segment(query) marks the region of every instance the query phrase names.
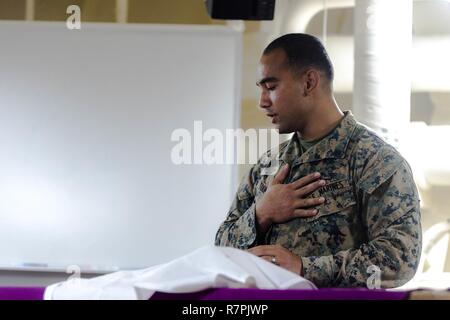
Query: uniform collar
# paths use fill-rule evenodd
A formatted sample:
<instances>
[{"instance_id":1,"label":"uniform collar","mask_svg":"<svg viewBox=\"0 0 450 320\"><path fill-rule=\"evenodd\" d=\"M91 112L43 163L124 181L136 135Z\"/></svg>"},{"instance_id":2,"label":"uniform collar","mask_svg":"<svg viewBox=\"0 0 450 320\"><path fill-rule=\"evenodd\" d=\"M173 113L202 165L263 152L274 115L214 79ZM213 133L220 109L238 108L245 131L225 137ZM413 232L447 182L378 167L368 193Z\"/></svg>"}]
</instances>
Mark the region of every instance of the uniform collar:
<instances>
[{"instance_id":1,"label":"uniform collar","mask_svg":"<svg viewBox=\"0 0 450 320\"><path fill-rule=\"evenodd\" d=\"M353 132L356 127L357 123L350 111L344 111L344 117L338 126L325 138L309 149L303 154L301 154L300 145L296 132L283 150L280 150L279 159L287 163L292 163L292 165L299 163L303 163L321 160L331 158L344 158L348 144Z\"/></svg>"}]
</instances>

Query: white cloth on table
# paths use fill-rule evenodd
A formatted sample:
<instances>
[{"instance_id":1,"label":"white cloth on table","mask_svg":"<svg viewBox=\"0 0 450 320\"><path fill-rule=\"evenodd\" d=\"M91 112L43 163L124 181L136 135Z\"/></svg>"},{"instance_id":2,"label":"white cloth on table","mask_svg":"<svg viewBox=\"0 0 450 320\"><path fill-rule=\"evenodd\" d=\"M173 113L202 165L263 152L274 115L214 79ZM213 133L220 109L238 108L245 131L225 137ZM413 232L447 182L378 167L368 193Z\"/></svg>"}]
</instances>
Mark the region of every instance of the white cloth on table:
<instances>
[{"instance_id":1,"label":"white cloth on table","mask_svg":"<svg viewBox=\"0 0 450 320\"><path fill-rule=\"evenodd\" d=\"M145 269L133 271L121 271L90 279L74 279L54 284L46 288L45 299L149 299L155 292L176 293L185 293L199 291L210 288L249 288L272 289L316 289L314 284L298 275L245 251L229 247L206 246L196 250L191 253L164 264Z\"/></svg>"}]
</instances>

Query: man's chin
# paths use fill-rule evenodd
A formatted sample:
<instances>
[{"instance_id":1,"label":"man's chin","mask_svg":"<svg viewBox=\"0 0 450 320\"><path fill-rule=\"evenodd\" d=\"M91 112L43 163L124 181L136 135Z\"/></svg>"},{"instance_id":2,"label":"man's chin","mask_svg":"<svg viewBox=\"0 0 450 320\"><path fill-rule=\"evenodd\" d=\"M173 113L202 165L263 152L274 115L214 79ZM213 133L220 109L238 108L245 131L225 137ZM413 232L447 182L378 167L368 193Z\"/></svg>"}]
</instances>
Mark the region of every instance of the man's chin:
<instances>
[{"instance_id":1,"label":"man's chin","mask_svg":"<svg viewBox=\"0 0 450 320\"><path fill-rule=\"evenodd\" d=\"M294 130L287 128L277 125L276 124L275 129L277 129L279 134L289 134L295 131L296 130Z\"/></svg>"},{"instance_id":2,"label":"man's chin","mask_svg":"<svg viewBox=\"0 0 450 320\"><path fill-rule=\"evenodd\" d=\"M287 134L297 131L294 129L288 128L279 124L278 122L273 124L273 128L277 130L279 134Z\"/></svg>"}]
</instances>

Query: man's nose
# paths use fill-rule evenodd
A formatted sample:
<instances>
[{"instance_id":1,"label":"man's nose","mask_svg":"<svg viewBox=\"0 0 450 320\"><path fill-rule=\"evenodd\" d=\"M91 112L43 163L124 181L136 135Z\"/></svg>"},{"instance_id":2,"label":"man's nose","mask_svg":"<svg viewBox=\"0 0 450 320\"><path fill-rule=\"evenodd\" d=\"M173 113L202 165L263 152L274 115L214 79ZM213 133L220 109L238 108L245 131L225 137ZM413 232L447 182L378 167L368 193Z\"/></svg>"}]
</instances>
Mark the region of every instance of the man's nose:
<instances>
[{"instance_id":1,"label":"man's nose","mask_svg":"<svg viewBox=\"0 0 450 320\"><path fill-rule=\"evenodd\" d=\"M270 107L271 105L271 101L269 95L267 91L264 90L261 92L259 104L260 108L265 109Z\"/></svg>"}]
</instances>

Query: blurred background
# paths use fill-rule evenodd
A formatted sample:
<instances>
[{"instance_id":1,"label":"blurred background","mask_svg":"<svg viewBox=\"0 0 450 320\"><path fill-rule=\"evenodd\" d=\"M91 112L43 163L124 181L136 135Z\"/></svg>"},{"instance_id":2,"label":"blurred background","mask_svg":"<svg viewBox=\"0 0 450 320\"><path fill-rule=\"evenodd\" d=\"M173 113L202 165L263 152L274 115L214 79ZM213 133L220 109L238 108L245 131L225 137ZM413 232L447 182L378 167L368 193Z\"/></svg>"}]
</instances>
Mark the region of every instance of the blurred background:
<instances>
[{"instance_id":1,"label":"blurred background","mask_svg":"<svg viewBox=\"0 0 450 320\"><path fill-rule=\"evenodd\" d=\"M243 129L254 128L271 128L268 120L258 108L259 91L255 85L258 62L261 52L270 41L281 34L292 32L305 32L319 37L325 44L335 68L335 96L341 109L350 110L363 122L386 134L386 138L399 148L412 166L421 196L424 249L420 271L415 280L415 284L437 287L450 286L450 256L449 252L450 212L450 0L381 1L379 6L376 1L340 0L277 0L273 21L260 21L218 20L209 17L203 0L0 0L0 19L24 21L67 21L66 7L76 4L81 7L81 18L83 22L134 24L227 25L243 32L242 52L240 125ZM241 177L249 167L243 164L239 171ZM365 63L362 58L369 54L373 63ZM363 18L372 15L375 20L369 21ZM375 84L366 84L374 79ZM373 78L365 76L374 73Z\"/></svg>"}]
</instances>

